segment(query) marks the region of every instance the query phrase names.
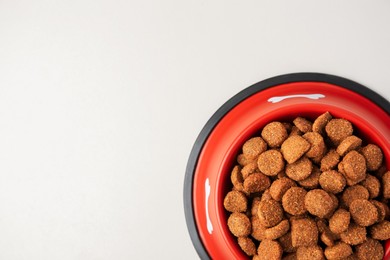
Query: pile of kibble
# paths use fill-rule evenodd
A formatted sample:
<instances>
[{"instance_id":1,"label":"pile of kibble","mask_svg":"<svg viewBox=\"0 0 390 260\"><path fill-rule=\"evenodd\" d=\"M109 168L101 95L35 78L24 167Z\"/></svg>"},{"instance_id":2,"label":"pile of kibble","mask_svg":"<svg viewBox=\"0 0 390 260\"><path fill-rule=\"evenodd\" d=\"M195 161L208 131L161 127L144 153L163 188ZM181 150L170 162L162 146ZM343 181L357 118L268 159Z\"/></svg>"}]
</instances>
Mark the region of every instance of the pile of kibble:
<instances>
[{"instance_id":1,"label":"pile of kibble","mask_svg":"<svg viewBox=\"0 0 390 260\"><path fill-rule=\"evenodd\" d=\"M224 207L229 212L227 223L229 230L237 239L237 243L244 252L255 259L296 259L300 260L341 259L382 259L384 255L384 241L390 238L390 229L388 200L390 196L390 172L385 168L382 150L376 144L367 144L357 136L350 121L340 118L335 118L327 111L312 122L302 117L297 117L292 123L275 121L268 124L260 131L260 135L247 140L244 144L231 173L232 190L227 193L224 199Z\"/></svg>"}]
</instances>

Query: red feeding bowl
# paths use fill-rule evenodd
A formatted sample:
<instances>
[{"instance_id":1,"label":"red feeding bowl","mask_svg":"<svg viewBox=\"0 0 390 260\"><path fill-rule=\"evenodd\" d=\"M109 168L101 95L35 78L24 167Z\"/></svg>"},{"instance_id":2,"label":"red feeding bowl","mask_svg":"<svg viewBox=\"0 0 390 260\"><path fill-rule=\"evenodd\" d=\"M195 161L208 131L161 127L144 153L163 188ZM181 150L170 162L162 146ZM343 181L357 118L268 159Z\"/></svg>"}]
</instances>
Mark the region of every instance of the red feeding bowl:
<instances>
[{"instance_id":1,"label":"red feeding bowl","mask_svg":"<svg viewBox=\"0 0 390 260\"><path fill-rule=\"evenodd\" d=\"M297 116L302 116L313 120L322 113L328 111L335 117L344 118L352 122L357 135L367 142L374 143L381 147L385 157L386 166L390 170L390 102L371 90L353 81L335 76L315 73L297 73L274 77L258 83L242 91L225 103L209 120L198 137L193 147L187 166L184 185L184 204L187 226L194 246L202 259L247 259L248 257L242 252L233 236L227 228L227 214L223 207L223 200L226 193L231 189L230 174L233 164L244 142L252 136L259 135L259 130L269 122L275 120L282 121L291 120ZM386 241L384 259L390 259L390 241Z\"/></svg>"}]
</instances>

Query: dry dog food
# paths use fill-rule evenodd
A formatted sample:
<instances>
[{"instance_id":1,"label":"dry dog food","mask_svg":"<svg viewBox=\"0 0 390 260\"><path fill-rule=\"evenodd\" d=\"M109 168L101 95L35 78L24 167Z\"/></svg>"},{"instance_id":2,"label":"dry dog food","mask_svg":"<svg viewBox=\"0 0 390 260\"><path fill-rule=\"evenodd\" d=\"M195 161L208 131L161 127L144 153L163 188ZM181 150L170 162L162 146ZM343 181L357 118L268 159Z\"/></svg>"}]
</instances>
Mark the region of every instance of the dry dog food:
<instances>
[{"instance_id":1,"label":"dry dog food","mask_svg":"<svg viewBox=\"0 0 390 260\"><path fill-rule=\"evenodd\" d=\"M229 230L237 239L237 243L243 252L254 259L296 259L300 260L345 259L382 259L384 254L383 244L390 236L390 210L387 203L390 198L390 172L386 169L383 152L379 146L365 142L358 134L350 122L341 118L334 118L327 112L317 117L313 122L303 117L297 117L291 122L271 122L261 129L260 134L247 140L244 144L231 173L232 190L225 195L223 205L228 213L227 224Z\"/></svg>"}]
</instances>

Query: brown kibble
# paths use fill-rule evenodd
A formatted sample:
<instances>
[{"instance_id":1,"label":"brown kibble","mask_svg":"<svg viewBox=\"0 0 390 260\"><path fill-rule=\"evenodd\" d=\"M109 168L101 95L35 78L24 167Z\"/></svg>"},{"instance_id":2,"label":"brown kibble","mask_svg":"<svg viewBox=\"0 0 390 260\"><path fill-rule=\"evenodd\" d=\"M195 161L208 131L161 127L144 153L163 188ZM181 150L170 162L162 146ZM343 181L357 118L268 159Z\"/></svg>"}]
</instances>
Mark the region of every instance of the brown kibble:
<instances>
[{"instance_id":1,"label":"brown kibble","mask_svg":"<svg viewBox=\"0 0 390 260\"><path fill-rule=\"evenodd\" d=\"M319 178L319 183L322 188L326 191L335 194L339 193L343 190L346 185L346 180L342 174L337 171L333 170L329 170L331 171L326 171L321 174Z\"/></svg>"},{"instance_id":2,"label":"brown kibble","mask_svg":"<svg viewBox=\"0 0 390 260\"><path fill-rule=\"evenodd\" d=\"M267 189L271 184L270 178L261 173L253 173L244 180L244 185L243 183L244 189L245 191L250 193L261 192Z\"/></svg>"},{"instance_id":3,"label":"brown kibble","mask_svg":"<svg viewBox=\"0 0 390 260\"><path fill-rule=\"evenodd\" d=\"M350 223L350 219L351 217L349 212L344 209L339 209L335 211L333 215L329 220L329 229L334 233L339 234L346 231L347 230Z\"/></svg>"},{"instance_id":4,"label":"brown kibble","mask_svg":"<svg viewBox=\"0 0 390 260\"><path fill-rule=\"evenodd\" d=\"M382 177L383 194L383 197L387 199L389 199L390 197L390 171L387 171Z\"/></svg>"},{"instance_id":5,"label":"brown kibble","mask_svg":"<svg viewBox=\"0 0 390 260\"><path fill-rule=\"evenodd\" d=\"M295 215L300 215L305 213L306 212L305 203L305 197L307 193L306 190L300 187L292 187L284 193L282 200L282 203L284 210L290 214Z\"/></svg>"},{"instance_id":6,"label":"brown kibble","mask_svg":"<svg viewBox=\"0 0 390 260\"><path fill-rule=\"evenodd\" d=\"M385 220L385 219L388 215L388 213L389 209L387 205L383 203L376 200L370 200L371 203L377 208L378 214L378 222Z\"/></svg>"},{"instance_id":7,"label":"brown kibble","mask_svg":"<svg viewBox=\"0 0 390 260\"><path fill-rule=\"evenodd\" d=\"M295 162L305 154L310 148L310 144L307 140L300 136L296 135L288 137L282 144L281 147L281 151L285 160L290 164Z\"/></svg>"},{"instance_id":8,"label":"brown kibble","mask_svg":"<svg viewBox=\"0 0 390 260\"><path fill-rule=\"evenodd\" d=\"M243 167L244 166L252 162L256 162L256 159L251 158L253 159L247 157L247 156L243 154L239 154L237 157L237 161L239 165Z\"/></svg>"},{"instance_id":9,"label":"brown kibble","mask_svg":"<svg viewBox=\"0 0 390 260\"><path fill-rule=\"evenodd\" d=\"M353 201L350 205L349 210L351 215L353 219L358 225L367 227L375 223L378 219L378 213L377 209L372 203L367 200L362 199L358 199Z\"/></svg>"},{"instance_id":10,"label":"brown kibble","mask_svg":"<svg viewBox=\"0 0 390 260\"><path fill-rule=\"evenodd\" d=\"M289 221L286 218L284 221L283 219L280 223L273 227L269 228L265 230L265 235L266 239L276 240L284 235L289 231L290 227Z\"/></svg>"},{"instance_id":11,"label":"brown kibble","mask_svg":"<svg viewBox=\"0 0 390 260\"><path fill-rule=\"evenodd\" d=\"M261 197L261 201L268 200L272 199L272 197L270 193L270 189L268 189L264 191Z\"/></svg>"},{"instance_id":12,"label":"brown kibble","mask_svg":"<svg viewBox=\"0 0 390 260\"><path fill-rule=\"evenodd\" d=\"M272 227L278 224L283 218L283 211L281 206L280 203L272 199L268 200L261 201L258 210L258 214L259 218L263 223L266 227Z\"/></svg>"},{"instance_id":13,"label":"brown kibble","mask_svg":"<svg viewBox=\"0 0 390 260\"><path fill-rule=\"evenodd\" d=\"M345 138L353 134L353 129L352 124L348 121L344 119L331 119L327 124L325 127L325 130L327 134L330 139L335 145L339 145Z\"/></svg>"},{"instance_id":14,"label":"brown kibble","mask_svg":"<svg viewBox=\"0 0 390 260\"><path fill-rule=\"evenodd\" d=\"M361 244L357 246L356 247L356 256L360 259L381 260L382 260L384 255L384 251L383 247L379 241L369 238L367 238L367 240Z\"/></svg>"},{"instance_id":15,"label":"brown kibble","mask_svg":"<svg viewBox=\"0 0 390 260\"><path fill-rule=\"evenodd\" d=\"M366 239L366 228L358 225L352 222L351 222L348 228L345 232L341 233L340 236L341 240L346 243L352 245L357 245L363 243Z\"/></svg>"},{"instance_id":16,"label":"brown kibble","mask_svg":"<svg viewBox=\"0 0 390 260\"><path fill-rule=\"evenodd\" d=\"M257 259L266 260L274 260L281 259L283 254L283 251L281 245L276 241L275 241L267 239L262 241L261 241L257 251L258 253L259 258Z\"/></svg>"},{"instance_id":17,"label":"brown kibble","mask_svg":"<svg viewBox=\"0 0 390 260\"><path fill-rule=\"evenodd\" d=\"M236 165L233 169L231 173L231 181L235 189L241 191L243 190L243 177L241 173L241 167L238 165Z\"/></svg>"},{"instance_id":18,"label":"brown kibble","mask_svg":"<svg viewBox=\"0 0 390 260\"><path fill-rule=\"evenodd\" d=\"M248 236L251 232L251 222L247 216L243 213L241 213L233 212L229 217L227 222L229 229L233 235L237 237Z\"/></svg>"},{"instance_id":19,"label":"brown kibble","mask_svg":"<svg viewBox=\"0 0 390 260\"><path fill-rule=\"evenodd\" d=\"M386 220L385 220L373 225L370 229L372 238L374 239L381 240L386 240L390 239L390 222Z\"/></svg>"},{"instance_id":20,"label":"brown kibble","mask_svg":"<svg viewBox=\"0 0 390 260\"><path fill-rule=\"evenodd\" d=\"M258 169L257 162L250 162L241 169L241 173L244 180L245 179L250 175L253 173L260 171Z\"/></svg>"},{"instance_id":21,"label":"brown kibble","mask_svg":"<svg viewBox=\"0 0 390 260\"><path fill-rule=\"evenodd\" d=\"M229 192L228 192L224 199L224 206L227 211L232 212L245 212L247 209L247 198L242 192L238 191L231 191Z\"/></svg>"},{"instance_id":22,"label":"brown kibble","mask_svg":"<svg viewBox=\"0 0 390 260\"><path fill-rule=\"evenodd\" d=\"M348 152L357 148L362 144L362 140L359 138L353 135L346 137L338 146L336 152L341 156L343 156Z\"/></svg>"},{"instance_id":23,"label":"brown kibble","mask_svg":"<svg viewBox=\"0 0 390 260\"><path fill-rule=\"evenodd\" d=\"M287 233L278 239L279 242L283 249L283 251L289 253L296 252L296 247L293 247L292 243L291 232L287 232Z\"/></svg>"},{"instance_id":24,"label":"brown kibble","mask_svg":"<svg viewBox=\"0 0 390 260\"><path fill-rule=\"evenodd\" d=\"M323 233L322 231L320 238L323 243L327 246L332 246L334 245L335 237L334 235L330 230L326 229Z\"/></svg>"},{"instance_id":25,"label":"brown kibble","mask_svg":"<svg viewBox=\"0 0 390 260\"><path fill-rule=\"evenodd\" d=\"M292 244L294 247L307 246L313 246L317 245L318 241L318 229L315 221L311 219L305 218L303 219L296 219L292 220L291 225L291 232Z\"/></svg>"},{"instance_id":26,"label":"brown kibble","mask_svg":"<svg viewBox=\"0 0 390 260\"><path fill-rule=\"evenodd\" d=\"M342 161L343 165L344 172L347 178L348 178L354 181L359 181L359 182L365 179L366 175L366 162L364 156L359 153L358 152L353 150L346 154Z\"/></svg>"},{"instance_id":27,"label":"brown kibble","mask_svg":"<svg viewBox=\"0 0 390 260\"><path fill-rule=\"evenodd\" d=\"M256 158L267 149L267 143L260 137L253 137L244 143L243 148L242 146L243 153L246 157L250 159L254 159Z\"/></svg>"},{"instance_id":28,"label":"brown kibble","mask_svg":"<svg viewBox=\"0 0 390 260\"><path fill-rule=\"evenodd\" d=\"M342 202L348 207L350 207L350 205L354 200L359 199L364 199L368 200L369 198L369 194L368 190L364 187L360 185L353 185L355 186L351 186L345 189L342 195Z\"/></svg>"},{"instance_id":29,"label":"brown kibble","mask_svg":"<svg viewBox=\"0 0 390 260\"><path fill-rule=\"evenodd\" d=\"M335 206L333 198L325 191L321 189L313 189L315 190L311 190L306 194L305 199L305 206L308 212L312 214L321 218L323 218L329 215L333 211Z\"/></svg>"},{"instance_id":30,"label":"brown kibble","mask_svg":"<svg viewBox=\"0 0 390 260\"><path fill-rule=\"evenodd\" d=\"M296 252L297 260L325 260L325 259L322 248L321 247L316 245L317 246L303 247L299 247Z\"/></svg>"},{"instance_id":31,"label":"brown kibble","mask_svg":"<svg viewBox=\"0 0 390 260\"><path fill-rule=\"evenodd\" d=\"M299 135L300 137L303 133L295 126L292 126L292 128L290 132L289 136Z\"/></svg>"},{"instance_id":32,"label":"brown kibble","mask_svg":"<svg viewBox=\"0 0 390 260\"><path fill-rule=\"evenodd\" d=\"M327 171L332 169L336 167L339 162L340 158L339 154L333 149L332 148L321 160L320 167L321 171Z\"/></svg>"},{"instance_id":33,"label":"brown kibble","mask_svg":"<svg viewBox=\"0 0 390 260\"><path fill-rule=\"evenodd\" d=\"M286 129L282 123L274 121L266 125L263 129L261 133L261 135L263 138L271 148L275 148L280 146L286 139L288 135Z\"/></svg>"},{"instance_id":34,"label":"brown kibble","mask_svg":"<svg viewBox=\"0 0 390 260\"><path fill-rule=\"evenodd\" d=\"M270 187L270 194L274 200L279 201L281 201L283 196L286 191L292 187L295 187L296 185L294 181L286 177L284 177L274 181Z\"/></svg>"},{"instance_id":35,"label":"brown kibble","mask_svg":"<svg viewBox=\"0 0 390 260\"><path fill-rule=\"evenodd\" d=\"M306 133L310 131L311 131L312 127L312 123L306 119L301 117L298 117L293 120L294 125L301 131L301 132Z\"/></svg>"},{"instance_id":36,"label":"brown kibble","mask_svg":"<svg viewBox=\"0 0 390 260\"><path fill-rule=\"evenodd\" d=\"M252 215L251 220L252 229L251 236L255 239L259 241L262 241L264 238L265 240L265 230L268 228L264 226L260 220L257 215Z\"/></svg>"},{"instance_id":37,"label":"brown kibble","mask_svg":"<svg viewBox=\"0 0 390 260\"><path fill-rule=\"evenodd\" d=\"M321 172L318 167L314 166L311 174L306 179L299 181L298 182L301 187L308 189L314 189L318 187L319 183L319 179Z\"/></svg>"},{"instance_id":38,"label":"brown kibble","mask_svg":"<svg viewBox=\"0 0 390 260\"><path fill-rule=\"evenodd\" d=\"M251 213L252 217L253 215L257 215L258 208L261 200L260 197L254 197L252 201L251 208Z\"/></svg>"},{"instance_id":39,"label":"brown kibble","mask_svg":"<svg viewBox=\"0 0 390 260\"><path fill-rule=\"evenodd\" d=\"M310 143L311 147L306 153L306 156L310 158L315 158L320 156L322 159L323 154L326 152L326 148L325 143L323 138L319 133L313 132L306 132L302 137L304 138Z\"/></svg>"},{"instance_id":40,"label":"brown kibble","mask_svg":"<svg viewBox=\"0 0 390 260\"><path fill-rule=\"evenodd\" d=\"M368 145L362 148L361 151L362 155L365 157L367 165L367 170L370 171L375 171L379 169L381 167L383 159L383 154L381 149L376 145L372 144L368 144Z\"/></svg>"},{"instance_id":41,"label":"brown kibble","mask_svg":"<svg viewBox=\"0 0 390 260\"><path fill-rule=\"evenodd\" d=\"M270 176L275 176L284 169L284 162L282 154L277 150L267 150L259 156L258 161L257 160L259 170L264 174Z\"/></svg>"},{"instance_id":42,"label":"brown kibble","mask_svg":"<svg viewBox=\"0 0 390 260\"><path fill-rule=\"evenodd\" d=\"M305 179L309 177L312 171L313 167L312 162L306 157L302 157L302 158L293 163L289 164L287 164L285 171L287 176L292 179L296 181L304 180Z\"/></svg>"},{"instance_id":43,"label":"brown kibble","mask_svg":"<svg viewBox=\"0 0 390 260\"><path fill-rule=\"evenodd\" d=\"M327 229L327 225L326 220L321 218L317 218L316 222L317 226L319 232L322 233Z\"/></svg>"},{"instance_id":44,"label":"brown kibble","mask_svg":"<svg viewBox=\"0 0 390 260\"><path fill-rule=\"evenodd\" d=\"M327 124L332 118L331 114L329 112L325 112L325 113L321 115L313 122L312 129L315 132L322 134L324 129Z\"/></svg>"},{"instance_id":45,"label":"brown kibble","mask_svg":"<svg viewBox=\"0 0 390 260\"><path fill-rule=\"evenodd\" d=\"M238 237L238 243L240 247L248 256L252 256L256 254L256 246L252 240L248 237Z\"/></svg>"},{"instance_id":46,"label":"brown kibble","mask_svg":"<svg viewBox=\"0 0 390 260\"><path fill-rule=\"evenodd\" d=\"M381 185L379 180L376 177L369 174L368 173L366 179L361 182L361 185L366 188L369 192L369 194L370 200L379 196L380 192Z\"/></svg>"},{"instance_id":47,"label":"brown kibble","mask_svg":"<svg viewBox=\"0 0 390 260\"><path fill-rule=\"evenodd\" d=\"M339 260L347 258L348 256L352 255L353 252L351 246L345 243L341 242L340 242L335 245L330 247L328 247L326 248L324 253L327 259L332 260Z\"/></svg>"}]
</instances>

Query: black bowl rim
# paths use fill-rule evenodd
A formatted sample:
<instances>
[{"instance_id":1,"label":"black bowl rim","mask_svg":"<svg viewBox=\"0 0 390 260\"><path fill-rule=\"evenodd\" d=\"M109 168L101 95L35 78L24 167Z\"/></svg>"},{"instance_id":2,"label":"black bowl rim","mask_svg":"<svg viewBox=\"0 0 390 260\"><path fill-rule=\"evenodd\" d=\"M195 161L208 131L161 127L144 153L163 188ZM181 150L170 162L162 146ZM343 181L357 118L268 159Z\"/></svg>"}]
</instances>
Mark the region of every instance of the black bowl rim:
<instances>
[{"instance_id":1,"label":"black bowl rim","mask_svg":"<svg viewBox=\"0 0 390 260\"><path fill-rule=\"evenodd\" d=\"M217 110L207 122L201 131L196 140L191 151L187 164L184 181L183 197L185 217L188 231L190 235L193 245L201 259L211 259L202 242L197 230L193 208L193 178L199 156L202 149L208 137L218 123L231 109L244 100L254 94L266 89L277 85L295 82L321 82L333 84L353 91L371 100L390 115L390 104L388 100L372 90L354 81L342 77L329 74L308 72L295 73L285 74L266 79L252 85L241 91L226 102Z\"/></svg>"}]
</instances>

